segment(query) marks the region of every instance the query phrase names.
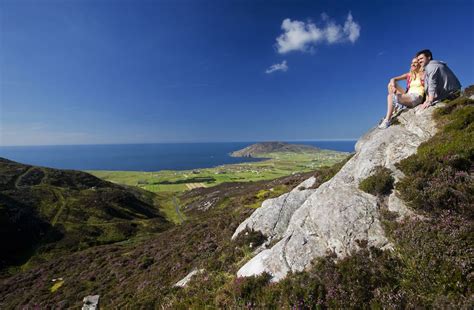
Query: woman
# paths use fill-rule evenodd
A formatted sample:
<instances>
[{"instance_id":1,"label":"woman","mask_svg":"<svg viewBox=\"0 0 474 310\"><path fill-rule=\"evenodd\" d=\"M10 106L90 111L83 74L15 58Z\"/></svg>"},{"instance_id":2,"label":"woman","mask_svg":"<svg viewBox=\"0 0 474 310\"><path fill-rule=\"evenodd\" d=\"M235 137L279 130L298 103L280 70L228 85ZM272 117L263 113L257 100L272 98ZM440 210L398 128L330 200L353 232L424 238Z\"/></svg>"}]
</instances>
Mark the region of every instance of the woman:
<instances>
[{"instance_id":1,"label":"woman","mask_svg":"<svg viewBox=\"0 0 474 310\"><path fill-rule=\"evenodd\" d=\"M412 108L423 102L424 92L424 74L423 67L418 62L416 58L414 58L411 63L410 72L391 79L388 85L387 108L387 113L381 124L377 127L384 129L389 127L394 107L395 107L400 111L408 107ZM407 91L403 90L396 82L400 80L407 80Z\"/></svg>"}]
</instances>

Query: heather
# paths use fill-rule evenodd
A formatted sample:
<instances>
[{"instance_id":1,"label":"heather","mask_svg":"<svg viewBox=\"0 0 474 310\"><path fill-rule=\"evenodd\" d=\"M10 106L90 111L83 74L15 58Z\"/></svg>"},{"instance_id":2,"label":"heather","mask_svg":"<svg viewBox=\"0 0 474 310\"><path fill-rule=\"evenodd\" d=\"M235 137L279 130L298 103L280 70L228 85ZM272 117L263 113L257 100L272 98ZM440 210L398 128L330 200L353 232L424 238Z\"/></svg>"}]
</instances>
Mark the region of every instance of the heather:
<instances>
[{"instance_id":1,"label":"heather","mask_svg":"<svg viewBox=\"0 0 474 310\"><path fill-rule=\"evenodd\" d=\"M400 163L399 167L407 176L397 184L397 188L406 202L416 210L434 213L454 212L472 218L474 199L474 187L472 177L474 154L474 109L473 100L461 97L448 103L445 107L438 110L436 116L441 128L438 134L427 143L420 146L416 155L411 156Z\"/></svg>"},{"instance_id":2,"label":"heather","mask_svg":"<svg viewBox=\"0 0 474 310\"><path fill-rule=\"evenodd\" d=\"M373 195L386 195L390 193L393 187L394 179L391 175L391 170L384 167L378 166L375 170L373 174L360 182L359 187L362 190Z\"/></svg>"},{"instance_id":3,"label":"heather","mask_svg":"<svg viewBox=\"0 0 474 310\"><path fill-rule=\"evenodd\" d=\"M393 251L383 251L373 248L364 248L351 256L337 261L331 254L315 261L309 270L292 274L278 283L272 283L268 274L255 277L238 278L228 275L229 279L225 284L223 280L216 287L210 277L200 276L186 289L177 292L178 298L174 299L174 305L182 307L201 306L199 297L202 292L215 291L212 296L206 298L206 304L216 307L279 308L306 309L379 307L388 308L415 308L419 307L450 308L471 308L474 304L472 297L473 251L473 222L472 215L473 183L472 179L474 146L473 125L474 106L472 100L461 97L438 109L435 116L439 127L438 133L431 139L419 147L417 154L402 161L398 166L405 175L395 186L409 207L422 215L408 219L401 219L387 209L385 196L392 190L394 180L388 170L380 167L368 178L361 182L361 189L378 196L384 229L394 246Z\"/></svg>"},{"instance_id":4,"label":"heather","mask_svg":"<svg viewBox=\"0 0 474 310\"><path fill-rule=\"evenodd\" d=\"M472 217L473 195L473 100L459 98L436 110L436 119L440 129L434 137L419 147L416 154L400 162L397 166L405 175L395 184L390 172L380 167L368 178L361 182L361 187L377 197L383 227L393 249L384 251L367 246L367 241L360 241L360 250L345 258L336 259L334 252L315 260L308 270L291 274L278 283L271 282L271 275L265 274L256 277L236 278L236 271L252 257L254 249L266 240L259 232L245 231L235 242L230 239L237 226L263 201L289 191L311 175L316 177L316 187L328 180L342 167L343 163L314 172L290 176L270 181L239 183L224 183L211 188L200 188L185 192L177 197L186 216L184 223L153 234L132 233L132 238L118 238L112 244L102 243L63 256L53 257L48 261L37 261L31 266L2 279L0 295L4 301L1 307L28 306L47 306L72 307L80 305L82 297L93 293L100 294L104 305L111 307L131 306L147 309L160 307L177 309L224 308L274 309L279 308L307 309L347 308L472 308L474 304L473 295L473 221ZM387 196L395 190L416 215L410 218L401 218L387 209ZM195 276L185 289L172 286L195 268L204 269L203 273ZM23 180L33 184L42 177L39 173ZM50 281L59 275L65 279L60 286ZM13 190L15 182L4 182ZM8 170L13 174L22 174L22 171ZM115 233L111 232L107 240L112 240Z\"/></svg>"}]
</instances>

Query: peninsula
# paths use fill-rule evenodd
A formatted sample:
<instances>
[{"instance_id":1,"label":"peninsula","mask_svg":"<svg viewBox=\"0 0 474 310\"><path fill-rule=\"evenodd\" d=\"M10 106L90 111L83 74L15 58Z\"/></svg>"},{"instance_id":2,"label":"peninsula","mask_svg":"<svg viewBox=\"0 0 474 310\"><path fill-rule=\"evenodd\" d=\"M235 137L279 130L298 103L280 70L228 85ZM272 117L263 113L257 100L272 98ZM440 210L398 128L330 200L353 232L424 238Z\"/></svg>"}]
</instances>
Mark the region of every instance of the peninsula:
<instances>
[{"instance_id":1,"label":"peninsula","mask_svg":"<svg viewBox=\"0 0 474 310\"><path fill-rule=\"evenodd\" d=\"M260 143L253 144L240 150L232 152L230 155L234 157L256 157L254 156L267 153L282 152L307 153L316 153L320 151L320 149L313 146L308 145L296 144L292 144L284 142L262 142Z\"/></svg>"}]
</instances>

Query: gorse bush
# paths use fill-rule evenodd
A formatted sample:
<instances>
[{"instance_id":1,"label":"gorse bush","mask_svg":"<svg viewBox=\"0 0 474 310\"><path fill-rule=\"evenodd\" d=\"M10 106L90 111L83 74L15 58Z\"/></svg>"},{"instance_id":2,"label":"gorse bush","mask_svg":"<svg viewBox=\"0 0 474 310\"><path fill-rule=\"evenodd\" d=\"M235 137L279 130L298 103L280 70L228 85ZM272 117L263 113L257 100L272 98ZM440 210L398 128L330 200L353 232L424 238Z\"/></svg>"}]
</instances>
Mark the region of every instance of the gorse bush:
<instances>
[{"instance_id":1,"label":"gorse bush","mask_svg":"<svg viewBox=\"0 0 474 310\"><path fill-rule=\"evenodd\" d=\"M388 195L391 191L393 189L394 179L391 174L391 170L387 168L381 166L377 166L374 173L370 176L360 182L359 187L362 190L373 195Z\"/></svg>"}]
</instances>

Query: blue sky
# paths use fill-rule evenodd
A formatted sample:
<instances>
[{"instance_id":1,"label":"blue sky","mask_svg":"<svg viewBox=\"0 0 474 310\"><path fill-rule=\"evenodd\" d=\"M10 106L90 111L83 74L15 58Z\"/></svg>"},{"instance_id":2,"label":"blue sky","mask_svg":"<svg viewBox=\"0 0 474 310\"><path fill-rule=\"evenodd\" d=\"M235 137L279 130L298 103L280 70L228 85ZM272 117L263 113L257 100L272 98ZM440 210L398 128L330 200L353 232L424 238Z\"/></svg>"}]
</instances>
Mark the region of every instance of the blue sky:
<instances>
[{"instance_id":1,"label":"blue sky","mask_svg":"<svg viewBox=\"0 0 474 310\"><path fill-rule=\"evenodd\" d=\"M412 56L420 49L431 48L435 59L446 61L465 87L474 83L474 44L473 1L197 1L115 1L109 0L87 1L45 1L1 0L0 9L0 145L26 145L226 141L356 139L377 123L385 113L386 85L391 77L407 71Z\"/></svg>"}]
</instances>

